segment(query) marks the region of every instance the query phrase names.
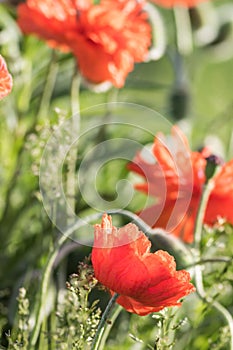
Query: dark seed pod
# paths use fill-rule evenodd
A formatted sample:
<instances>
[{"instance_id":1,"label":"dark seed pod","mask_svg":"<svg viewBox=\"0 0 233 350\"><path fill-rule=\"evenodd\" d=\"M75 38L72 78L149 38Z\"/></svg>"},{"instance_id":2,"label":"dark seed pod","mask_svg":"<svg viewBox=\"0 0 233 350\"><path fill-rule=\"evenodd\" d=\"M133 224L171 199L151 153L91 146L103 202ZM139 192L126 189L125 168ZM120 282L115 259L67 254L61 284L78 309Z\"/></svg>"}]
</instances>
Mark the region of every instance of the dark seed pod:
<instances>
[{"instance_id":1,"label":"dark seed pod","mask_svg":"<svg viewBox=\"0 0 233 350\"><path fill-rule=\"evenodd\" d=\"M189 110L190 100L190 96L188 88L184 85L180 85L182 86L176 86L172 91L170 96L169 105L170 114L175 121L180 120L188 116Z\"/></svg>"}]
</instances>

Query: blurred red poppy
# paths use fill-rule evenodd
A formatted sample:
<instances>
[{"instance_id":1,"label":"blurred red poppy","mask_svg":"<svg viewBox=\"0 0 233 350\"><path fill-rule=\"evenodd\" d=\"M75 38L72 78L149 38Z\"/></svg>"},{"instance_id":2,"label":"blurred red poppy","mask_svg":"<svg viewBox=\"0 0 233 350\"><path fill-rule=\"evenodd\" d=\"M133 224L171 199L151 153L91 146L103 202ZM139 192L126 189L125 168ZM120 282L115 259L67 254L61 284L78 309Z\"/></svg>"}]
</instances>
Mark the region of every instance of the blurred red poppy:
<instances>
[{"instance_id":1,"label":"blurred red poppy","mask_svg":"<svg viewBox=\"0 0 233 350\"><path fill-rule=\"evenodd\" d=\"M152 312L156 312L166 307L180 305L179 299L185 296L195 290L194 286L190 283L190 274L185 270L176 271L176 265L173 257L166 252L161 250L154 253L150 253L151 244L143 232L139 231L137 227L131 223L119 229L112 225L111 217L104 214L101 225L95 225L95 235L94 246L92 252L92 262L96 278L113 293L117 293L120 295L117 300L117 303L123 306L127 311L135 313L139 315L145 315ZM124 236L131 237L131 242L125 245L121 245Z\"/></svg>"},{"instance_id":2,"label":"blurred red poppy","mask_svg":"<svg viewBox=\"0 0 233 350\"><path fill-rule=\"evenodd\" d=\"M29 0L18 6L18 23L23 32L26 34L34 33L41 38L46 40L50 46L66 51L71 51L77 59L78 65L81 72L85 78L94 83L98 83L109 81L117 87L122 87L129 72L133 70L134 63L143 61L146 58L151 41L151 28L147 20L148 16L143 10L144 3L136 0L102 0L97 4L93 4L92 0L59 0L55 1L51 0Z\"/></svg>"},{"instance_id":3,"label":"blurred red poppy","mask_svg":"<svg viewBox=\"0 0 233 350\"><path fill-rule=\"evenodd\" d=\"M165 229L189 243L193 242L195 221L202 191L203 186L206 180L205 172L207 160L211 152L206 148L200 152L191 152L186 138L177 127L173 127L172 132L172 137L177 143L179 138L183 139L184 149L178 153L178 158L174 159L165 141L163 141L160 133L155 139L152 152L155 159L155 164L148 164L141 154L136 155L134 161L128 165L129 169L137 173L145 178L147 182L134 186L140 191L152 196L156 197L156 203L153 205L143 210L140 214L143 220L153 227L160 227ZM233 212L231 208L233 207L233 160L223 165L218 175L211 180L213 189L210 195L204 219L204 223L210 225L214 225L220 217L233 224ZM186 155L189 155L189 159L191 163L192 175L188 170L188 159Z\"/></svg>"},{"instance_id":4,"label":"blurred red poppy","mask_svg":"<svg viewBox=\"0 0 233 350\"><path fill-rule=\"evenodd\" d=\"M5 61L1 55L0 56L0 99L4 98L6 96L11 92L12 86L12 78L8 71Z\"/></svg>"},{"instance_id":5,"label":"blurred red poppy","mask_svg":"<svg viewBox=\"0 0 233 350\"><path fill-rule=\"evenodd\" d=\"M206 0L149 0L152 2L159 5L164 7L171 8L176 6L189 7L193 7L197 5L199 3L204 1Z\"/></svg>"}]
</instances>

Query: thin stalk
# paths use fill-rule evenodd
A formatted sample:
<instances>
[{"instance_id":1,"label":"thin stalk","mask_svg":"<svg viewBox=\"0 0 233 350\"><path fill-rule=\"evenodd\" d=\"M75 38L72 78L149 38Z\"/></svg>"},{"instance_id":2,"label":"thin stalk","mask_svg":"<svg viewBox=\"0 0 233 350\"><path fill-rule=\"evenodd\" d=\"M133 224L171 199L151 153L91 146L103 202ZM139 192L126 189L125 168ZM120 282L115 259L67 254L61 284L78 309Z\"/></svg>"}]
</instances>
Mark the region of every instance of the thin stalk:
<instances>
[{"instance_id":1,"label":"thin stalk","mask_svg":"<svg viewBox=\"0 0 233 350\"><path fill-rule=\"evenodd\" d=\"M53 50L51 60L49 64L47 76L44 89L40 101L39 105L39 109L34 119L32 124L28 130L27 130L23 136L22 143L21 143L19 147L17 156L17 160L15 164L15 168L10 179L4 201L5 205L4 210L2 214L1 221L2 227L4 227L3 222L7 222L8 214L11 210L10 201L11 195L15 187L15 184L18 178L22 164L22 161L25 148L25 142L23 142L33 132L35 132L35 128L42 115L43 115L47 112L50 101L54 87L56 79L57 74L58 66L56 59L56 55ZM11 222L16 221L11 218Z\"/></svg>"},{"instance_id":2,"label":"thin stalk","mask_svg":"<svg viewBox=\"0 0 233 350\"><path fill-rule=\"evenodd\" d=\"M37 120L43 119L48 116L47 115L51 99L55 84L58 70L58 66L57 59L55 51L52 51L52 55L48 70L47 76L43 91L42 96L40 103L39 108L37 115Z\"/></svg>"},{"instance_id":3,"label":"thin stalk","mask_svg":"<svg viewBox=\"0 0 233 350\"><path fill-rule=\"evenodd\" d=\"M71 114L77 118L76 120L79 127L79 125L80 119L79 121L80 109L80 105L79 96L81 81L81 76L78 71L77 67L76 65L72 79L71 86Z\"/></svg>"},{"instance_id":4,"label":"thin stalk","mask_svg":"<svg viewBox=\"0 0 233 350\"><path fill-rule=\"evenodd\" d=\"M31 339L31 349L34 349L40 332L43 313L44 305L44 298L46 298L49 283L52 269L60 248L64 243L69 235L69 228L67 234L60 237L55 248L52 248L47 261L42 279L38 305L36 313L35 327L32 332ZM80 118L79 120L79 99L80 77L75 67L75 72L73 76L71 88L71 99L72 121L71 133L70 136L72 140L78 135ZM49 72L41 102L38 114L38 119L44 116L48 109L56 77L58 67L55 59L55 55L53 52L52 60L49 68ZM77 147L72 147L68 160L67 185L67 195L70 200L69 204L74 212L75 208L75 166ZM69 217L68 220L68 225L69 224Z\"/></svg>"},{"instance_id":5,"label":"thin stalk","mask_svg":"<svg viewBox=\"0 0 233 350\"><path fill-rule=\"evenodd\" d=\"M103 119L102 126L101 124L96 138L96 144L98 144L106 140L106 132L109 120L112 114L112 104L117 101L117 98L119 91L118 89L112 87L109 91L107 95L106 107L106 111L104 116Z\"/></svg>"},{"instance_id":6,"label":"thin stalk","mask_svg":"<svg viewBox=\"0 0 233 350\"><path fill-rule=\"evenodd\" d=\"M220 312L227 322L229 327L231 337L230 342L230 350L233 350L233 320L232 316L228 310L217 301L213 300L212 298L207 296L204 288L202 272L202 268L200 264L195 266L195 281L197 293L202 300L212 305ZM194 245L197 250L198 254L200 254L201 243L202 229L204 218L205 213L208 201L212 188L212 181L210 180L204 185L200 203L198 211L196 220L195 227ZM218 168L216 168L214 176L218 170Z\"/></svg>"},{"instance_id":7,"label":"thin stalk","mask_svg":"<svg viewBox=\"0 0 233 350\"><path fill-rule=\"evenodd\" d=\"M153 229L148 225L138 216L134 214L127 210L121 210L114 209L116 210L109 210L107 214L121 215L128 218L132 220L132 222L137 225L139 229L145 233L149 238L156 246L156 242L160 244L159 249L168 250L172 256L177 253L181 256L183 256L183 261L185 264L191 264L194 258L193 254L190 248L186 245L178 238L173 235L168 234L168 232L160 228L155 228Z\"/></svg>"},{"instance_id":8,"label":"thin stalk","mask_svg":"<svg viewBox=\"0 0 233 350\"><path fill-rule=\"evenodd\" d=\"M193 44L192 31L190 17L188 8L184 7L176 6L174 8L174 16L176 28L176 30L177 46L178 50L181 55L187 55L191 53L193 49Z\"/></svg>"},{"instance_id":9,"label":"thin stalk","mask_svg":"<svg viewBox=\"0 0 233 350\"><path fill-rule=\"evenodd\" d=\"M112 320L110 314L111 311L114 305L117 298L118 298L119 294L115 293L110 300L102 316L100 321L94 338L91 346L91 350L100 350L100 348L101 340L104 334L104 330L106 326L106 322L108 318L111 323Z\"/></svg>"},{"instance_id":10,"label":"thin stalk","mask_svg":"<svg viewBox=\"0 0 233 350\"><path fill-rule=\"evenodd\" d=\"M49 317L48 321L49 321L48 333L51 334L51 337L48 338L48 350L57 350L57 343L55 339L56 338L52 335L56 333L56 313L54 310Z\"/></svg>"},{"instance_id":11,"label":"thin stalk","mask_svg":"<svg viewBox=\"0 0 233 350\"><path fill-rule=\"evenodd\" d=\"M167 42L167 35L165 28L165 24L161 15L158 9L154 6L148 3L145 6L145 10L146 10L149 16L152 26L152 44L147 57L146 61L153 60L157 60L161 58L164 54L166 50Z\"/></svg>"},{"instance_id":12,"label":"thin stalk","mask_svg":"<svg viewBox=\"0 0 233 350\"><path fill-rule=\"evenodd\" d=\"M78 147L75 143L78 137L80 129L80 110L79 97L81 77L79 73L75 67L75 71L72 79L71 90L71 108L72 118L70 132L70 138L73 142L68 155L67 160L67 179L66 177L67 195L69 205L72 211L75 212L75 200L76 182L76 178L75 174L76 170L76 163ZM68 224L71 223L68 217Z\"/></svg>"},{"instance_id":13,"label":"thin stalk","mask_svg":"<svg viewBox=\"0 0 233 350\"><path fill-rule=\"evenodd\" d=\"M104 329L102 335L99 345L99 350L104 350L105 344L111 330L113 325L114 325L115 321L119 315L122 310L122 307L119 305L117 304L116 303L112 312L110 320L112 322L107 323L107 324Z\"/></svg>"},{"instance_id":14,"label":"thin stalk","mask_svg":"<svg viewBox=\"0 0 233 350\"><path fill-rule=\"evenodd\" d=\"M56 244L56 246L50 253L47 260L42 277L42 280L40 285L39 298L38 304L35 317L35 326L32 331L30 345L30 350L34 350L35 348L41 327L41 324L43 316L44 305L46 298L49 283L54 263L59 253L59 251L62 246L73 232L78 229L84 226L89 222L91 222L96 219L100 217L101 215L99 212L98 215L92 215L85 218L85 222L80 220L73 225L68 228L64 234L59 239Z\"/></svg>"},{"instance_id":15,"label":"thin stalk","mask_svg":"<svg viewBox=\"0 0 233 350\"><path fill-rule=\"evenodd\" d=\"M197 261L196 261L191 264L185 266L184 268L187 269L191 268L197 265L203 265L207 263L228 263L233 261L233 258L231 257L217 257L213 258L201 259Z\"/></svg>"},{"instance_id":16,"label":"thin stalk","mask_svg":"<svg viewBox=\"0 0 233 350\"><path fill-rule=\"evenodd\" d=\"M58 253L59 249L67 239L67 236L63 235L65 236L61 236L57 243L57 247L50 253L46 264L42 279L41 284L39 295L39 300L36 314L35 319L35 325L32 331L30 345L30 349L35 349L35 345L36 345L39 334L41 328L41 324L43 315L44 307L44 302L46 298L51 273L54 262Z\"/></svg>"},{"instance_id":17,"label":"thin stalk","mask_svg":"<svg viewBox=\"0 0 233 350\"><path fill-rule=\"evenodd\" d=\"M145 233L152 232L156 232L156 230L151 229L151 227L142 220L138 215L131 212L127 210L121 209L114 209L108 211L108 214L117 215L122 215L132 220L140 229L141 230Z\"/></svg>"},{"instance_id":18,"label":"thin stalk","mask_svg":"<svg viewBox=\"0 0 233 350\"><path fill-rule=\"evenodd\" d=\"M218 302L214 300L213 305L215 308L217 310L223 315L228 324L230 332L231 337L230 344L230 350L232 350L233 348L233 320L232 316L228 310Z\"/></svg>"},{"instance_id":19,"label":"thin stalk","mask_svg":"<svg viewBox=\"0 0 233 350\"><path fill-rule=\"evenodd\" d=\"M222 305L217 301L216 301L209 297L207 295L204 288L202 276L202 270L200 265L195 266L195 276L197 293L202 300L212 305L215 309L219 311L225 319L229 327L230 333L230 350L233 350L233 318L230 312Z\"/></svg>"},{"instance_id":20,"label":"thin stalk","mask_svg":"<svg viewBox=\"0 0 233 350\"><path fill-rule=\"evenodd\" d=\"M214 41L217 37L219 32L220 23L218 15L218 11L217 13L216 8L211 2L205 2L207 3L202 3L198 4L197 8L198 14L200 18L201 26L196 30L194 30L194 38L195 42L197 45L202 47L207 45Z\"/></svg>"},{"instance_id":21,"label":"thin stalk","mask_svg":"<svg viewBox=\"0 0 233 350\"><path fill-rule=\"evenodd\" d=\"M205 213L209 197L211 192L213 188L213 183L210 179L203 187L200 202L196 219L195 223L194 232L195 233L194 238L194 244L198 251L200 251L200 246L201 242L202 232L203 225Z\"/></svg>"},{"instance_id":22,"label":"thin stalk","mask_svg":"<svg viewBox=\"0 0 233 350\"><path fill-rule=\"evenodd\" d=\"M45 319L42 324L42 330L39 343L38 350L43 350L48 349L48 342L47 331L48 333L47 326L47 320Z\"/></svg>"}]
</instances>

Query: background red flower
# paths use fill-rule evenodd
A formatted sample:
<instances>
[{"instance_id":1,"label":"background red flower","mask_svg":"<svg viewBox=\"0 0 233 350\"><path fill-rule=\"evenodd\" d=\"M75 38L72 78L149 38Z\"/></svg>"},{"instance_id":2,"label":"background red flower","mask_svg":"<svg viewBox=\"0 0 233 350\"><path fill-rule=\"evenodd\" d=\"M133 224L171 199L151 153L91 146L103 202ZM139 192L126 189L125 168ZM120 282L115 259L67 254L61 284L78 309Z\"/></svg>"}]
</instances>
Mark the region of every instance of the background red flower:
<instances>
[{"instance_id":1,"label":"background red flower","mask_svg":"<svg viewBox=\"0 0 233 350\"><path fill-rule=\"evenodd\" d=\"M218 217L224 218L229 223L233 224L233 209L232 211L233 205L233 159L223 165L217 176L213 179L214 185L213 191L211 192L208 205L206 210L205 217L205 223L209 225L215 224Z\"/></svg>"},{"instance_id":2,"label":"background red flower","mask_svg":"<svg viewBox=\"0 0 233 350\"><path fill-rule=\"evenodd\" d=\"M25 4L18 5L18 23L23 32L26 34L34 33L41 38L46 40L50 46L58 48L65 51L72 51L76 58L81 72L91 82L98 83L109 81L117 87L122 87L129 72L133 70L134 63L143 61L146 57L151 41L151 29L147 19L147 14L143 10L143 2L138 2L135 0L102 0L98 5L94 5L92 1L73 0L60 0L55 2L52 0L28 0Z\"/></svg>"},{"instance_id":3,"label":"background red flower","mask_svg":"<svg viewBox=\"0 0 233 350\"><path fill-rule=\"evenodd\" d=\"M179 299L194 291L194 287L190 282L190 274L184 270L176 271L176 265L173 257L164 251L158 251L154 253L150 253L151 243L143 233L133 224L129 224L117 230L115 226L112 227L111 218L105 214L103 217L101 225L95 225L95 237L94 246L92 252L92 262L94 269L96 278L105 286L110 289L112 293L116 292L120 295L116 301L128 311L141 315L145 315L152 312L156 312L166 307L180 305ZM125 236L130 237L132 242L124 245L116 246L116 242L121 244L121 238ZM104 243L105 247L100 246Z\"/></svg>"},{"instance_id":4,"label":"background red flower","mask_svg":"<svg viewBox=\"0 0 233 350\"><path fill-rule=\"evenodd\" d=\"M1 55L0 56L0 99L4 98L6 96L11 92L12 86L12 78L8 71L5 61Z\"/></svg>"},{"instance_id":5,"label":"background red flower","mask_svg":"<svg viewBox=\"0 0 233 350\"><path fill-rule=\"evenodd\" d=\"M135 188L157 198L155 204L143 210L140 215L150 226L164 228L189 243L193 242L195 221L202 191L202 187L206 181L205 170L207 162L206 157L210 153L205 149L201 152L191 152L186 138L177 127L173 127L172 132L172 137L177 144L182 137L185 148L178 154L178 158L174 159L168 148L160 133L155 139L152 152L155 158L156 164L148 164L139 153L132 163L128 165L129 169L146 178L147 182L135 186ZM223 217L229 222L233 224L233 212L231 209L233 205L233 160L223 166L218 176L213 179L213 189L210 195L205 215L204 222L212 226L218 219L218 217ZM188 155L191 162L192 175L188 169L188 161L186 155ZM190 204L186 207L187 199L190 199Z\"/></svg>"}]
</instances>

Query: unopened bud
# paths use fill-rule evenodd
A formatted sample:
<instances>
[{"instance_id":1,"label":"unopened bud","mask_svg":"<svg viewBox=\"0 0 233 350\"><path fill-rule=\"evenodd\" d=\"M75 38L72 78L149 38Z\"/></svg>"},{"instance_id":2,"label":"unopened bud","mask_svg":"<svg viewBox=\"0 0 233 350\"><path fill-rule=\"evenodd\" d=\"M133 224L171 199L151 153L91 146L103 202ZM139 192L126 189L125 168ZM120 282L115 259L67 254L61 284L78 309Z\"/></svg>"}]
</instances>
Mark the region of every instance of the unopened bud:
<instances>
[{"instance_id":1,"label":"unopened bud","mask_svg":"<svg viewBox=\"0 0 233 350\"><path fill-rule=\"evenodd\" d=\"M216 169L218 166L222 166L224 163L223 159L220 157L213 154L205 158L207 162L205 172L206 178L206 182L208 182L208 180L212 178L214 174Z\"/></svg>"}]
</instances>

